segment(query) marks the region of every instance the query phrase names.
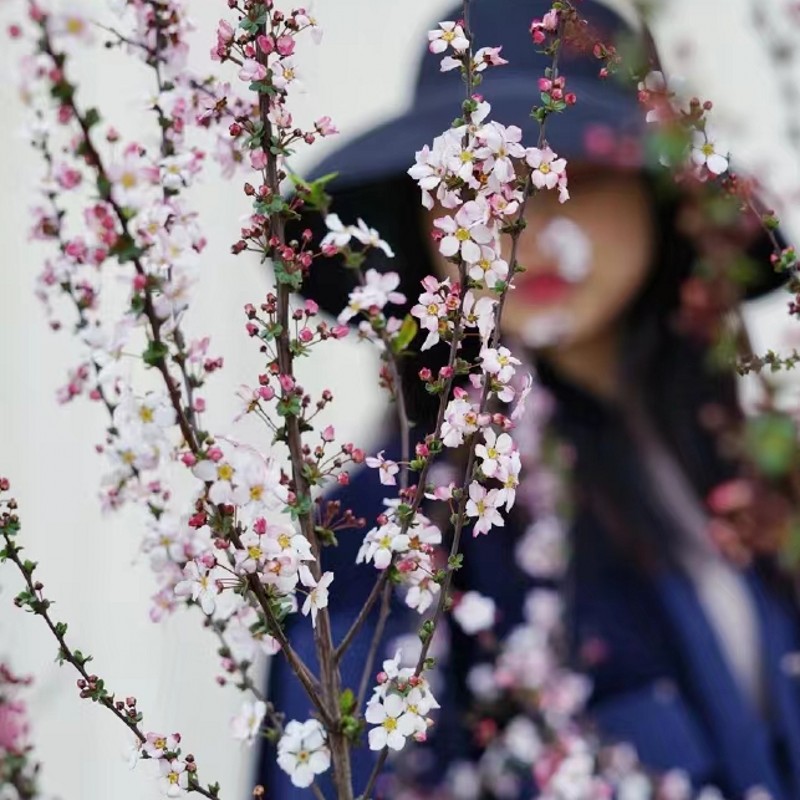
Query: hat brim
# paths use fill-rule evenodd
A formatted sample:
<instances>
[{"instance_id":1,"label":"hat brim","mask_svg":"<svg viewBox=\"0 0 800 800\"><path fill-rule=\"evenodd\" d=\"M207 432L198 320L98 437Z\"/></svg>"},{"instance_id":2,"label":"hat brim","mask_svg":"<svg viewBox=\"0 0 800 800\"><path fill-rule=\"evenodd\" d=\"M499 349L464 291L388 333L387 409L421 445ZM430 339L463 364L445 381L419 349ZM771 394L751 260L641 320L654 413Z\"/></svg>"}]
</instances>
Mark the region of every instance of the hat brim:
<instances>
[{"instance_id":1,"label":"hat brim","mask_svg":"<svg viewBox=\"0 0 800 800\"><path fill-rule=\"evenodd\" d=\"M380 230L378 219L369 219L381 183L391 184L395 190L415 161L415 153L449 128L459 113L463 96L458 93L459 82L454 80L452 90L427 95L426 101L355 138L325 158L307 173L310 180L337 173L326 189L334 196L334 211L346 197L346 205ZM663 171L644 145L649 130L636 95L613 80L570 80L570 90L576 93L579 101L563 113L549 115L545 129L546 138L558 155L572 162L598 166ZM522 143L527 146L538 144L540 137L540 125L530 114L539 89L530 77L512 73L501 79L495 79L486 89L485 98L492 106L491 118L508 126L515 125L522 130ZM762 267L746 288L745 299L755 299L785 284L785 276L771 269L769 257L774 249L766 233L754 241L747 254ZM319 293L312 290L309 295L320 301ZM361 203L359 188L365 189ZM342 299L337 291L336 303Z\"/></svg>"}]
</instances>

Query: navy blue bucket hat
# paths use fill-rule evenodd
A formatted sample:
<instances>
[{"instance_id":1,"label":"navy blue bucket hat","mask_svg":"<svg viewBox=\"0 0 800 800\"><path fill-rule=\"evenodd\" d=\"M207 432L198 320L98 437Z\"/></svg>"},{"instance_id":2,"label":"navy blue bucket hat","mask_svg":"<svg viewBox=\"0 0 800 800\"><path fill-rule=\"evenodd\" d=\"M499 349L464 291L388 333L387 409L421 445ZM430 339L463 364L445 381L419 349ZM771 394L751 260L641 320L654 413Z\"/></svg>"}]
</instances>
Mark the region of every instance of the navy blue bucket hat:
<instances>
[{"instance_id":1,"label":"navy blue bucket hat","mask_svg":"<svg viewBox=\"0 0 800 800\"><path fill-rule=\"evenodd\" d=\"M333 210L347 225L360 216L392 246L397 256L390 261L380 252L371 253L369 266L381 271L393 270L401 274L401 289L410 300L419 293L419 280L432 271L418 186L405 173L415 162L415 153L447 129L460 113L466 90L457 72L440 72L441 56L433 55L422 45L413 103L407 111L350 141L313 167L306 176L311 180L337 172L327 189L333 197ZM574 163L665 172L646 146L648 127L635 85L628 79L598 77L602 64L588 48L565 45L559 57L559 71L566 79L566 91L576 93L578 102L563 113L548 116L545 135L554 152ZM551 0L470 0L469 21L476 48L502 45L501 56L510 63L486 70L476 91L492 105L490 118L522 129L524 145L536 144L540 126L529 114L539 100L538 80L552 61L531 41L530 26L533 19L542 17L551 7ZM585 39L638 50L644 69L659 67L656 51L646 27L636 31L616 12L594 0L583 0L577 10L588 23ZM334 315L344 307L356 280L347 269L326 263L311 270L302 291ZM784 280L769 267L770 244L765 235L747 253L763 266L746 293L750 298L774 288ZM310 226L317 242L326 231L322 219L306 215L297 230ZM438 19L459 20L463 15L462 3Z\"/></svg>"}]
</instances>

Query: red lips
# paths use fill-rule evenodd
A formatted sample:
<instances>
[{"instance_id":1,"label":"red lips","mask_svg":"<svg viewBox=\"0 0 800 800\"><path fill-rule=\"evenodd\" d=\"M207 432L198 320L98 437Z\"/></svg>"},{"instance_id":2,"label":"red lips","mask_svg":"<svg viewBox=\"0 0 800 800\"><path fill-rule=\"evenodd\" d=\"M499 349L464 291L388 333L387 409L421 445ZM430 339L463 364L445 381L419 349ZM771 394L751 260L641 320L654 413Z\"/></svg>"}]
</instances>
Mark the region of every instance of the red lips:
<instances>
[{"instance_id":1,"label":"red lips","mask_svg":"<svg viewBox=\"0 0 800 800\"><path fill-rule=\"evenodd\" d=\"M514 294L519 297L524 298L532 304L541 305L547 305L561 302L573 290L575 285L554 272L546 272L519 278Z\"/></svg>"}]
</instances>

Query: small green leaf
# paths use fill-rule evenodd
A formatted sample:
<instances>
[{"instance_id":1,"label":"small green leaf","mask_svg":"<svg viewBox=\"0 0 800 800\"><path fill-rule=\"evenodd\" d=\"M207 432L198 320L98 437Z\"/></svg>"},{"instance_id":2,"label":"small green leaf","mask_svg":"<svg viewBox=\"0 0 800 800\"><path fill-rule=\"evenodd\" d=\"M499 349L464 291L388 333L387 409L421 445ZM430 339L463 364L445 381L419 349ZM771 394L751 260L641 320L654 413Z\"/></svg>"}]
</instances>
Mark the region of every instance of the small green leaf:
<instances>
[{"instance_id":1,"label":"small green leaf","mask_svg":"<svg viewBox=\"0 0 800 800\"><path fill-rule=\"evenodd\" d=\"M745 444L748 452L758 468L766 477L774 479L783 477L788 473L795 461L797 450L797 428L795 422L789 417L783 414L772 412L754 418L748 421L745 433Z\"/></svg>"},{"instance_id":2,"label":"small green leaf","mask_svg":"<svg viewBox=\"0 0 800 800\"><path fill-rule=\"evenodd\" d=\"M396 353L400 353L408 347L415 337L418 331L418 325L415 319L408 313L404 319L400 329L391 341L392 350Z\"/></svg>"},{"instance_id":3,"label":"small green leaf","mask_svg":"<svg viewBox=\"0 0 800 800\"><path fill-rule=\"evenodd\" d=\"M152 367L157 365L165 358L168 353L168 348L166 344L162 342L150 341L147 348L141 356L146 364Z\"/></svg>"}]
</instances>

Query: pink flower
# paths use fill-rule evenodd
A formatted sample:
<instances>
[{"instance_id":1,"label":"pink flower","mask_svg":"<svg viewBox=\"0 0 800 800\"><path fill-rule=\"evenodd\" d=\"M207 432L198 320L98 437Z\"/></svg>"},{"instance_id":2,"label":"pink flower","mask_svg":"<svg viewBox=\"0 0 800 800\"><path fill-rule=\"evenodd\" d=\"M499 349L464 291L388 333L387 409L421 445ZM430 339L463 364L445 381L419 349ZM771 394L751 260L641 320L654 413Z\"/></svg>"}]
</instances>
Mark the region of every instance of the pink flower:
<instances>
[{"instance_id":1,"label":"pink flower","mask_svg":"<svg viewBox=\"0 0 800 800\"><path fill-rule=\"evenodd\" d=\"M376 457L368 457L364 460L368 467L379 469L380 482L384 485L396 485L396 480L394 476L398 474L400 468L396 462L384 459L383 455L385 451L381 450Z\"/></svg>"},{"instance_id":2,"label":"pink flower","mask_svg":"<svg viewBox=\"0 0 800 800\"><path fill-rule=\"evenodd\" d=\"M267 76L267 69L265 66L254 59L246 59L239 71L239 76L242 81L249 82L255 82L264 80Z\"/></svg>"},{"instance_id":3,"label":"pink flower","mask_svg":"<svg viewBox=\"0 0 800 800\"><path fill-rule=\"evenodd\" d=\"M332 124L331 116L324 116L315 121L314 126L319 135L323 137L338 134L339 130Z\"/></svg>"},{"instance_id":4,"label":"pink flower","mask_svg":"<svg viewBox=\"0 0 800 800\"><path fill-rule=\"evenodd\" d=\"M258 170L263 170L267 164L267 156L262 148L258 148L250 152L250 160L252 168Z\"/></svg>"},{"instance_id":5,"label":"pink flower","mask_svg":"<svg viewBox=\"0 0 800 800\"><path fill-rule=\"evenodd\" d=\"M502 46L498 47L483 47L476 52L473 59L473 63L477 72L481 72L490 66L506 65L508 61L499 55L502 48Z\"/></svg>"}]
</instances>

